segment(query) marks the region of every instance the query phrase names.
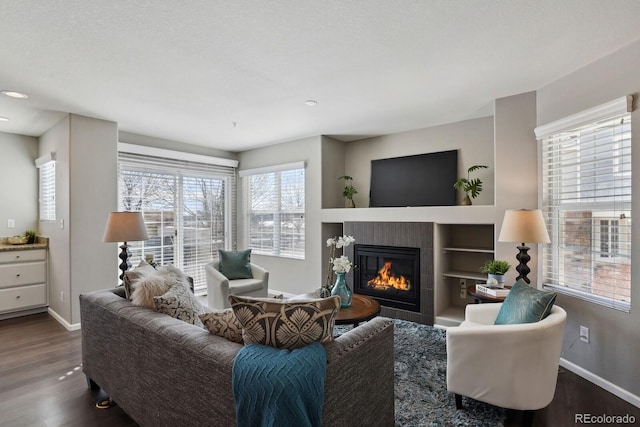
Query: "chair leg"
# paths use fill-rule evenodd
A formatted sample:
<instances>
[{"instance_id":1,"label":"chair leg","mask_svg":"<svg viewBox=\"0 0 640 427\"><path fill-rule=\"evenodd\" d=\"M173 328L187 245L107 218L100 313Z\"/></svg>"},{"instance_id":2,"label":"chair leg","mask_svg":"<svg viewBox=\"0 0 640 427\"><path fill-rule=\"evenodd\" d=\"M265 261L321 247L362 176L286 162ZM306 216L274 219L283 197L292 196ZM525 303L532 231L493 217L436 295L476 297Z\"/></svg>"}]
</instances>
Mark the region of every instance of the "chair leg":
<instances>
[{"instance_id":1,"label":"chair leg","mask_svg":"<svg viewBox=\"0 0 640 427\"><path fill-rule=\"evenodd\" d=\"M532 410L524 410L523 413L523 426L526 427L532 427L533 421L534 411Z\"/></svg>"},{"instance_id":2,"label":"chair leg","mask_svg":"<svg viewBox=\"0 0 640 427\"><path fill-rule=\"evenodd\" d=\"M456 393L455 395L454 393L455 399L456 409L461 410L459 409L463 409L462 402L462 396Z\"/></svg>"}]
</instances>

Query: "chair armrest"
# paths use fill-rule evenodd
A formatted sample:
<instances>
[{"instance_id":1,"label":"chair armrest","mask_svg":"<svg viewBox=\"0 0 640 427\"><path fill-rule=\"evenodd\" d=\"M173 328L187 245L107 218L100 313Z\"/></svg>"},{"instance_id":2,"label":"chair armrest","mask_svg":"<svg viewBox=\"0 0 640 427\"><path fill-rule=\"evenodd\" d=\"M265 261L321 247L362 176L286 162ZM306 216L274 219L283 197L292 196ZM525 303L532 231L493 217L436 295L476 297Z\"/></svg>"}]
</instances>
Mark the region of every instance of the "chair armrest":
<instances>
[{"instance_id":1,"label":"chair armrest","mask_svg":"<svg viewBox=\"0 0 640 427\"><path fill-rule=\"evenodd\" d=\"M487 325L493 325L497 317L499 311L503 303L485 303L483 304L467 304L465 311L465 321Z\"/></svg>"},{"instance_id":2,"label":"chair armrest","mask_svg":"<svg viewBox=\"0 0 640 427\"><path fill-rule=\"evenodd\" d=\"M268 271L261 267L255 264L251 263L250 265L253 278L258 279L264 281L265 277L268 277Z\"/></svg>"},{"instance_id":3,"label":"chair armrest","mask_svg":"<svg viewBox=\"0 0 640 427\"><path fill-rule=\"evenodd\" d=\"M206 280L207 284L208 304L210 308L221 310L230 306L228 301L229 289L229 280L221 273L213 267L212 262L205 265Z\"/></svg>"}]
</instances>

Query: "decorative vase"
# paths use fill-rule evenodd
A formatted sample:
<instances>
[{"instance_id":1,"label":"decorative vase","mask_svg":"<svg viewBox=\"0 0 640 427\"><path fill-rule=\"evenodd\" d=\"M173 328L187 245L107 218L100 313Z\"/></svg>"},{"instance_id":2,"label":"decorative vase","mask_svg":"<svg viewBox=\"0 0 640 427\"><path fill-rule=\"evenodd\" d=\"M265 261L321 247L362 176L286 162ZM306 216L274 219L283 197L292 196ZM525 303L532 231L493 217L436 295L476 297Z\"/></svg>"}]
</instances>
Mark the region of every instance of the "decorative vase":
<instances>
[{"instance_id":1,"label":"decorative vase","mask_svg":"<svg viewBox=\"0 0 640 427\"><path fill-rule=\"evenodd\" d=\"M461 204L464 205L472 205L472 202L468 195L465 195L465 196Z\"/></svg>"},{"instance_id":2,"label":"decorative vase","mask_svg":"<svg viewBox=\"0 0 640 427\"><path fill-rule=\"evenodd\" d=\"M349 208L355 208L356 206L354 201L352 200L354 199L350 199L349 204Z\"/></svg>"},{"instance_id":3,"label":"decorative vase","mask_svg":"<svg viewBox=\"0 0 640 427\"><path fill-rule=\"evenodd\" d=\"M495 286L502 288L504 287L505 279L505 275L495 274L488 274L488 278L487 283L488 285L490 281L495 280L496 284Z\"/></svg>"},{"instance_id":4,"label":"decorative vase","mask_svg":"<svg viewBox=\"0 0 640 427\"><path fill-rule=\"evenodd\" d=\"M337 272L337 276L335 284L331 291L331 295L339 295L341 303L341 307L345 308L350 306L352 301L352 293L347 283L346 277L346 273Z\"/></svg>"}]
</instances>

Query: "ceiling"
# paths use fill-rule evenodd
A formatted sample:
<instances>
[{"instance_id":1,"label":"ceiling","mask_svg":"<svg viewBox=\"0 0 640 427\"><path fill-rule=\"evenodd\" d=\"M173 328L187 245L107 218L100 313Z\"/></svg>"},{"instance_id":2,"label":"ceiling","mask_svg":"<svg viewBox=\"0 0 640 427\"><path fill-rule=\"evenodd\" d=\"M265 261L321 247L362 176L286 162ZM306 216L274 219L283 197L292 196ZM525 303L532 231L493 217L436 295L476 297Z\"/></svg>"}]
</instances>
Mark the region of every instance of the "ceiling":
<instances>
[{"instance_id":1,"label":"ceiling","mask_svg":"<svg viewBox=\"0 0 640 427\"><path fill-rule=\"evenodd\" d=\"M117 122L122 131L233 151L323 134L347 141L491 115L493 99L535 90L640 38L640 0L573 0L227 0L67 0L63 1L21 0L0 0L0 88L28 93L29 99L17 100L0 95L0 115L11 120L0 124L0 131L39 136L69 112ZM317 100L317 106L305 106L306 100Z\"/></svg>"}]
</instances>

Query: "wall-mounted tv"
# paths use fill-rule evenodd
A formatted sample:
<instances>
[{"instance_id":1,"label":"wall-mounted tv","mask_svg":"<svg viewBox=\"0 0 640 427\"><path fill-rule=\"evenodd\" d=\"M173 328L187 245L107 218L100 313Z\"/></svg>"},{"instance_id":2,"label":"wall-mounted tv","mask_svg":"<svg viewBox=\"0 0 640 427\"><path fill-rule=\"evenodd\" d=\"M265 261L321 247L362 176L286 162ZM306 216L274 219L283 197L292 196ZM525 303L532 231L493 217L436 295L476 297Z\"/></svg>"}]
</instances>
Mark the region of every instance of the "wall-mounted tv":
<instances>
[{"instance_id":1,"label":"wall-mounted tv","mask_svg":"<svg viewBox=\"0 0 640 427\"><path fill-rule=\"evenodd\" d=\"M456 192L453 185L457 178L457 150L439 152L375 160L371 160L370 207L442 206L449 206L456 205Z\"/></svg>"}]
</instances>

